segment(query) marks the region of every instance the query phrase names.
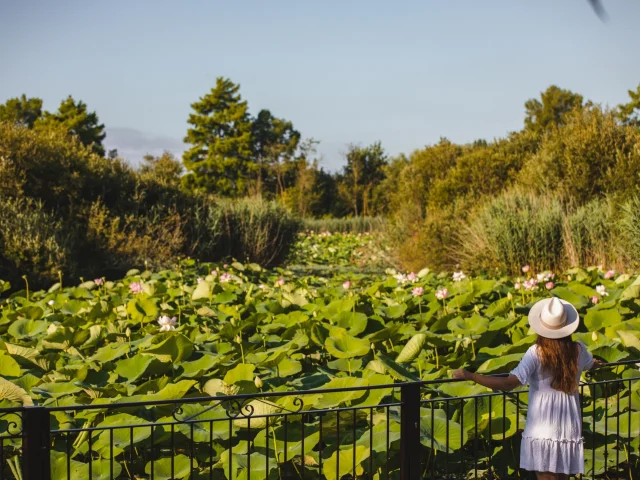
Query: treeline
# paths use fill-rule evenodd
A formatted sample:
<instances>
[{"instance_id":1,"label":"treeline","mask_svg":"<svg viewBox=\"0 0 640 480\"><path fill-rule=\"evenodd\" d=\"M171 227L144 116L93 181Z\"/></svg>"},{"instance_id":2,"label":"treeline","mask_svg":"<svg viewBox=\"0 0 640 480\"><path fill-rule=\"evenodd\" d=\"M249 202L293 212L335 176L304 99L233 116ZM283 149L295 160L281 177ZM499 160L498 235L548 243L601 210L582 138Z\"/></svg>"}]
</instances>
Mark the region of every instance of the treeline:
<instances>
[{"instance_id":1,"label":"treeline","mask_svg":"<svg viewBox=\"0 0 640 480\"><path fill-rule=\"evenodd\" d=\"M327 218L384 216L387 234L401 266L414 269L422 267L512 271L524 262L543 268L589 263L626 266L639 262L637 196L640 192L640 86L630 93L629 103L607 110L568 90L551 86L537 98L526 101L523 129L496 140L457 144L445 139L407 155L389 158L379 142L368 146L349 145L341 172L329 173L322 168L316 154L317 141L302 136L291 122L263 109L253 116L235 83L220 77L213 89L193 104L184 141L188 147L180 160L168 152L159 157L147 156L136 171L112 152L104 153L104 127L84 103L67 97L54 114L42 110L42 100L21 96L0 106L2 171L0 194L9 199L3 222L16 221L8 212L36 211L51 216L50 229L63 222L62 232L72 231L72 251L90 255L88 262L78 260L78 255L63 255L68 261L97 266L139 264L147 251L158 265L179 254L206 259L219 258L223 250L213 240L223 207L230 208L242 198L252 198L261 205L293 225L295 218ZM272 263L283 256L279 253L264 261ZM83 273L83 267L73 265L68 270ZM237 257L257 258L244 252Z\"/></svg>"}]
</instances>

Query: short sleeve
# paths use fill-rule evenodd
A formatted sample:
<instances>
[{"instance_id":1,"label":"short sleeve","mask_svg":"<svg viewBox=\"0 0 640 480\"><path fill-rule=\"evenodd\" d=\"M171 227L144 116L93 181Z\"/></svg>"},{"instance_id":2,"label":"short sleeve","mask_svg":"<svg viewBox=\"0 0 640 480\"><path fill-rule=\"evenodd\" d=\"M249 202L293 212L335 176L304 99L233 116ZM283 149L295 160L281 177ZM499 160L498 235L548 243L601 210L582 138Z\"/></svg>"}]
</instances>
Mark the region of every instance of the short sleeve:
<instances>
[{"instance_id":1,"label":"short sleeve","mask_svg":"<svg viewBox=\"0 0 640 480\"><path fill-rule=\"evenodd\" d=\"M527 351L518 365L509 373L516 376L523 387L528 384L533 374L535 373L537 365L537 355L535 350L536 346L532 345Z\"/></svg>"},{"instance_id":2,"label":"short sleeve","mask_svg":"<svg viewBox=\"0 0 640 480\"><path fill-rule=\"evenodd\" d=\"M578 360L579 370L582 372L591 368L594 360L592 354L589 352L584 344L578 341L579 347L579 356Z\"/></svg>"}]
</instances>

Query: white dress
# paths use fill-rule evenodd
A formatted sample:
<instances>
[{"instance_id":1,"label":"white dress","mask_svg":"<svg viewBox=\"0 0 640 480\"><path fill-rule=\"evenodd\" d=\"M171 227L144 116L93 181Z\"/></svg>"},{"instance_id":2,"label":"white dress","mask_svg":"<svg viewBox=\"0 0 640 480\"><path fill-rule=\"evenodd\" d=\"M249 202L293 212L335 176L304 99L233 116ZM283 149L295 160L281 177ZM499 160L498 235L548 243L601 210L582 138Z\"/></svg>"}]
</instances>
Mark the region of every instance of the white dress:
<instances>
[{"instance_id":1,"label":"white dress","mask_svg":"<svg viewBox=\"0 0 640 480\"><path fill-rule=\"evenodd\" d=\"M522 385L530 384L528 409L525 428L522 435L520 462L520 468L531 471L570 474L584 474L584 463L581 408L578 393L568 394L554 389L550 386L551 376L543 375L536 345L532 345L528 350L519 364L511 373L516 376ZM581 373L593 365L593 357L582 343L577 342L579 346L578 373L575 384L578 384Z\"/></svg>"}]
</instances>

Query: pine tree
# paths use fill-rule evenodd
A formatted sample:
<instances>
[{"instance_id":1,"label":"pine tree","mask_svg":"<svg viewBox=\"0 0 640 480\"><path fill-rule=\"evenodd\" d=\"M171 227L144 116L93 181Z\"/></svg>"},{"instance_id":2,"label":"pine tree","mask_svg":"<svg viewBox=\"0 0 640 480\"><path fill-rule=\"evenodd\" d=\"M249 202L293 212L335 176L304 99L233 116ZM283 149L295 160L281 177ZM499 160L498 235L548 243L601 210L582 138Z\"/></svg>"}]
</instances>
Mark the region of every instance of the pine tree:
<instances>
[{"instance_id":1,"label":"pine tree","mask_svg":"<svg viewBox=\"0 0 640 480\"><path fill-rule=\"evenodd\" d=\"M42 115L42 100L38 98L27 98L24 94L19 98L13 98L8 100L4 105L0 105L0 121L4 121L29 128L33 128L35 123Z\"/></svg>"},{"instance_id":2,"label":"pine tree","mask_svg":"<svg viewBox=\"0 0 640 480\"><path fill-rule=\"evenodd\" d=\"M77 102L70 96L62 102L57 112L53 113L45 112L44 117L36 122L35 127L38 128L61 125L71 134L77 137L80 142L86 146L90 147L93 152L101 156L105 156L105 150L102 143L106 136L104 124L100 124L96 112L89 112L85 103L81 101Z\"/></svg>"},{"instance_id":3,"label":"pine tree","mask_svg":"<svg viewBox=\"0 0 640 480\"><path fill-rule=\"evenodd\" d=\"M243 101L239 93L239 87L228 79L220 77L210 92L191 105L193 112L189 116L188 123L192 126L188 130L184 141L192 146L183 154L183 161L188 174L183 177L184 185L189 189L229 196L244 195L249 188L252 166L252 123L248 113L247 101Z\"/></svg>"}]
</instances>

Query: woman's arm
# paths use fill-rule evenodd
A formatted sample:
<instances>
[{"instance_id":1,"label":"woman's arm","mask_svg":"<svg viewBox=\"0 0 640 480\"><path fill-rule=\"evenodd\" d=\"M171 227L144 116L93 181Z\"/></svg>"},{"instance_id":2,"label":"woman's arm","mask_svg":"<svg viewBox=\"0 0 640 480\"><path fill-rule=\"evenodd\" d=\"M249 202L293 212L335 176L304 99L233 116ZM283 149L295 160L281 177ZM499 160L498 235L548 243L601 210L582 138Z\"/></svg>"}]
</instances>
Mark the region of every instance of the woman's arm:
<instances>
[{"instance_id":1,"label":"woman's arm","mask_svg":"<svg viewBox=\"0 0 640 480\"><path fill-rule=\"evenodd\" d=\"M599 368L607 364L595 358L594 357L592 365L589 369L589 370L593 370L597 368Z\"/></svg>"},{"instance_id":2,"label":"woman's arm","mask_svg":"<svg viewBox=\"0 0 640 480\"><path fill-rule=\"evenodd\" d=\"M511 374L505 377L488 376L481 374L468 372L467 370L461 369L454 371L453 378L468 380L472 381L486 387L494 390L507 391L513 390L513 389L522 385L515 375Z\"/></svg>"}]
</instances>

